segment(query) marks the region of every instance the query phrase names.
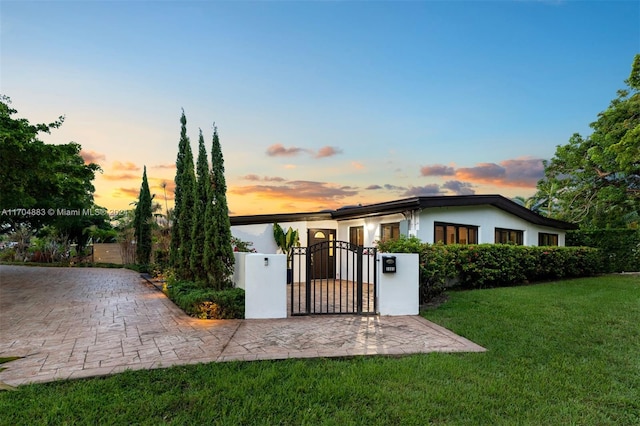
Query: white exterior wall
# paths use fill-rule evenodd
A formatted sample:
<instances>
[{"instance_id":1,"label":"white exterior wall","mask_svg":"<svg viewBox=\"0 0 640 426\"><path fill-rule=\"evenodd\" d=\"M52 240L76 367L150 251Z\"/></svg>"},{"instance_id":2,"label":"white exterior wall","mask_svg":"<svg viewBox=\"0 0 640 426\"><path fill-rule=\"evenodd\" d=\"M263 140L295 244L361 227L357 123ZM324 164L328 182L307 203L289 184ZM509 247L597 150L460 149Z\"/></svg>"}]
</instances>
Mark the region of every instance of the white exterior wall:
<instances>
[{"instance_id":1,"label":"white exterior wall","mask_svg":"<svg viewBox=\"0 0 640 426\"><path fill-rule=\"evenodd\" d=\"M245 284L246 280L245 273L245 259L248 253L234 252L234 260L235 258L233 279L234 287L239 288L245 289Z\"/></svg>"},{"instance_id":2,"label":"white exterior wall","mask_svg":"<svg viewBox=\"0 0 640 426\"><path fill-rule=\"evenodd\" d=\"M565 246L565 231L563 230L536 225L493 206L474 206L472 207L452 207L432 208L422 211L420 221L421 227L417 235L423 242L434 243L434 222L440 222L478 226L478 243L483 244L487 243L491 244L495 243L495 228L503 228L523 231L523 244L529 246L538 246L538 232L557 234L559 246Z\"/></svg>"},{"instance_id":3,"label":"white exterior wall","mask_svg":"<svg viewBox=\"0 0 640 426\"><path fill-rule=\"evenodd\" d=\"M530 246L538 246L538 232L557 234L559 247L565 245L565 230L536 225L493 206L470 206L468 207L446 207L426 209L408 219L399 213L381 216L336 221L332 220L285 222L280 224L285 230L291 227L299 231L301 247L307 246L307 230L311 228L330 229L336 229L336 239L340 241L349 241L349 228L355 226L364 226L364 247L372 247L380 238L380 225L386 223L400 223L401 233L405 235L415 235L424 242L434 243L434 222L442 222L478 226L478 243L495 243L495 227L523 231L523 244ZM278 249L274 241L272 223L267 224L245 225L231 226L232 235L245 241L251 241L256 251L263 253L277 253Z\"/></svg>"},{"instance_id":4,"label":"white exterior wall","mask_svg":"<svg viewBox=\"0 0 640 426\"><path fill-rule=\"evenodd\" d=\"M418 315L419 311L419 254L401 254L397 253L392 255L396 257L397 271L394 273L382 273L382 254L378 254L378 305L380 315Z\"/></svg>"},{"instance_id":5,"label":"white exterior wall","mask_svg":"<svg viewBox=\"0 0 640 426\"><path fill-rule=\"evenodd\" d=\"M245 319L287 318L286 261L286 256L282 254L252 254L244 254L244 267L245 311Z\"/></svg>"},{"instance_id":6,"label":"white exterior wall","mask_svg":"<svg viewBox=\"0 0 640 426\"><path fill-rule=\"evenodd\" d=\"M389 215L347 220L337 222L338 226L337 239L343 241L349 241L350 234L349 227L362 226L364 227L364 247L373 247L375 242L380 240L381 234L381 224L390 223L401 223L401 232L403 228L403 221L406 225L406 220L402 214L393 214Z\"/></svg>"},{"instance_id":7,"label":"white exterior wall","mask_svg":"<svg viewBox=\"0 0 640 426\"><path fill-rule=\"evenodd\" d=\"M337 240L349 242L350 236L350 227L363 226L364 232L364 247L376 247L376 241L380 240L381 234L381 224L401 222L401 234L402 232L402 223L406 221L402 214L392 214L390 215L346 220L337 222L338 226ZM373 282L374 272L377 263L372 254L364 258L364 282ZM353 270L353 266L347 268L347 260L343 257L342 263L336 271L336 278L350 279L350 277L346 277L343 271Z\"/></svg>"},{"instance_id":8,"label":"white exterior wall","mask_svg":"<svg viewBox=\"0 0 640 426\"><path fill-rule=\"evenodd\" d=\"M231 234L235 237L248 242L252 242L255 250L260 253L276 253L277 247L273 235L273 227L270 223L268 224L239 225L231 226Z\"/></svg>"},{"instance_id":9,"label":"white exterior wall","mask_svg":"<svg viewBox=\"0 0 640 426\"><path fill-rule=\"evenodd\" d=\"M235 225L231 227L231 232L233 236L244 241L252 242L256 251L260 253L278 253L278 249L273 236L273 223L267 223L265 224L239 225ZM279 223L285 232L291 227L299 232L299 236L300 246L304 247L307 246L308 239L307 230L317 228L338 230L337 221L333 220L321 220L319 221L307 221L285 222Z\"/></svg>"}]
</instances>

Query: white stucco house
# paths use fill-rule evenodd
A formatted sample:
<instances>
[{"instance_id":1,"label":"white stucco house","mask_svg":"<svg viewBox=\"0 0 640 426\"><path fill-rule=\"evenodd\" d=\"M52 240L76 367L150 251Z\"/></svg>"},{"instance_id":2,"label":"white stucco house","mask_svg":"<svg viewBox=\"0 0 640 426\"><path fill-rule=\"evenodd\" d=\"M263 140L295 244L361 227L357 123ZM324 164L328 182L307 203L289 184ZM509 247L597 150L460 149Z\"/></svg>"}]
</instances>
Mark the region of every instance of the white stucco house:
<instances>
[{"instance_id":1,"label":"white stucco house","mask_svg":"<svg viewBox=\"0 0 640 426\"><path fill-rule=\"evenodd\" d=\"M324 241L345 241L367 247L375 246L375 242L396 238L400 235L416 236L424 242L432 243L457 244L510 243L531 246L565 246L565 234L567 230L577 228L573 224L544 217L500 195L466 195L462 196L434 196L416 197L366 205L344 207L336 210L317 212L237 216L230 217L232 235L245 241L251 241L259 253L276 253L277 249L273 236L273 223L278 223L285 229L291 227L299 231L301 247Z\"/></svg>"}]
</instances>

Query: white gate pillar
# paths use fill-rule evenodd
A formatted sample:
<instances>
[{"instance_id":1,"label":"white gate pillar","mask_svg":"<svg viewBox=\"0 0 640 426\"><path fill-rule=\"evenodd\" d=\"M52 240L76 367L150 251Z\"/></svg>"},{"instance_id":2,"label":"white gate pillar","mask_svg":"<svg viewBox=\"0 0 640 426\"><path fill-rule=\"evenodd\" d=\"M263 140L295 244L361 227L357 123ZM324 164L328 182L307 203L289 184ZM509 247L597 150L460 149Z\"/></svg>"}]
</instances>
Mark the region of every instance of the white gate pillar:
<instances>
[{"instance_id":1,"label":"white gate pillar","mask_svg":"<svg viewBox=\"0 0 640 426\"><path fill-rule=\"evenodd\" d=\"M245 290L245 319L287 318L286 255L280 254L243 254L236 257L236 270L234 274L235 286Z\"/></svg>"},{"instance_id":2,"label":"white gate pillar","mask_svg":"<svg viewBox=\"0 0 640 426\"><path fill-rule=\"evenodd\" d=\"M402 253L377 253L378 301L378 306L380 315L398 316L399 315L417 315L419 312L419 258L418 254L412 253L408 254ZM382 259L387 256L395 257L396 263L395 272L384 272L385 266Z\"/></svg>"}]
</instances>

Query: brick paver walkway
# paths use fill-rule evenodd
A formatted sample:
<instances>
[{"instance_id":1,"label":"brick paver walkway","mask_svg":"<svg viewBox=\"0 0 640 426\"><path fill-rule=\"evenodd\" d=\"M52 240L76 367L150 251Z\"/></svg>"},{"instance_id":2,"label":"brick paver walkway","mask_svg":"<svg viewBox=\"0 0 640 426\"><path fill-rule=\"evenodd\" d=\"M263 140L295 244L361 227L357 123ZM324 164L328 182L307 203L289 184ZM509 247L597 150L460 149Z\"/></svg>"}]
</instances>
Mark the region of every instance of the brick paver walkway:
<instances>
[{"instance_id":1,"label":"brick paver walkway","mask_svg":"<svg viewBox=\"0 0 640 426\"><path fill-rule=\"evenodd\" d=\"M111 374L130 369L160 368L173 365L236 360L255 360L385 354L402 354L434 352L485 351L482 347L418 316L387 317L383 316L341 316L301 317L273 320L199 320L187 316L160 292L143 280L133 271L122 269L27 267L1 265L0 270L0 357L19 356L24 358L4 364L8 368L0 373L0 380L12 385Z\"/></svg>"}]
</instances>

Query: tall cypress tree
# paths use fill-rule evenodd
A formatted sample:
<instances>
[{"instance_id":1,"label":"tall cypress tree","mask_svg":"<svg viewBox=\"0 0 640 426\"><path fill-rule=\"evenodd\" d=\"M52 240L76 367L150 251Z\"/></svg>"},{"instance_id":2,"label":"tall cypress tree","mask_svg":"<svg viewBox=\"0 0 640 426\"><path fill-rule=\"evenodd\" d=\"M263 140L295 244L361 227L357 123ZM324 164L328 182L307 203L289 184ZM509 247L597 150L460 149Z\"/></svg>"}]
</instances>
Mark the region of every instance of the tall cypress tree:
<instances>
[{"instance_id":1,"label":"tall cypress tree","mask_svg":"<svg viewBox=\"0 0 640 426\"><path fill-rule=\"evenodd\" d=\"M181 237L179 229L179 216L181 211L182 197L182 177L184 173L184 162L185 152L188 146L190 149L190 142L187 135L186 126L187 120L183 109L180 120L181 124L181 131L177 156L176 163L175 187L174 196L175 205L174 206L171 233L170 256L169 260L171 267L177 270L179 266L179 255L181 248Z\"/></svg>"},{"instance_id":2,"label":"tall cypress tree","mask_svg":"<svg viewBox=\"0 0 640 426\"><path fill-rule=\"evenodd\" d=\"M196 168L197 179L194 211L193 224L191 235L193 245L191 249L190 266L195 280L199 282L206 282L207 278L206 270L204 266L203 256L205 249L205 218L207 203L208 203L211 183L206 149L202 131L200 129L199 138L199 147Z\"/></svg>"},{"instance_id":3,"label":"tall cypress tree","mask_svg":"<svg viewBox=\"0 0 640 426\"><path fill-rule=\"evenodd\" d=\"M224 175L224 163L217 129L214 124L214 129L211 153L212 157L211 189L206 211L205 224L205 244L204 261L209 285L219 290L232 287L231 276L233 272L234 259L231 241L231 233L226 194L226 183Z\"/></svg>"},{"instance_id":4,"label":"tall cypress tree","mask_svg":"<svg viewBox=\"0 0 640 426\"><path fill-rule=\"evenodd\" d=\"M191 254L193 245L192 236L192 231L194 219L194 209L196 202L196 179L194 169L193 155L191 149L190 144L186 144L184 151L183 164L184 167L181 182L182 187L180 209L178 220L180 247L178 254L177 274L181 279L190 280L194 278L191 269Z\"/></svg>"},{"instance_id":5,"label":"tall cypress tree","mask_svg":"<svg viewBox=\"0 0 640 426\"><path fill-rule=\"evenodd\" d=\"M144 168L141 186L137 205L135 211L134 224L135 222L136 255L137 263L141 265L148 265L150 262L152 246L152 234L151 230L152 224L152 199L149 188L145 166Z\"/></svg>"}]
</instances>

